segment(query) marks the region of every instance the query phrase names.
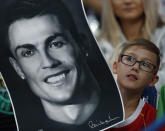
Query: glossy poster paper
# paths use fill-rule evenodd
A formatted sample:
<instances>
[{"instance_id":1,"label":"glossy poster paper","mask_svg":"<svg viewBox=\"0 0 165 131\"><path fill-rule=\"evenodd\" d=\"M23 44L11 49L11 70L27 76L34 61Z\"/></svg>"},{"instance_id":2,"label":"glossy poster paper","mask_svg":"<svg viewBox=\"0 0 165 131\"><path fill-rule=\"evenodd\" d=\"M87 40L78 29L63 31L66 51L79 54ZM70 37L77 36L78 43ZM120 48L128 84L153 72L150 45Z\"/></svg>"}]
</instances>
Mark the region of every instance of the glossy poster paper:
<instances>
[{"instance_id":1,"label":"glossy poster paper","mask_svg":"<svg viewBox=\"0 0 165 131\"><path fill-rule=\"evenodd\" d=\"M111 72L88 26L84 12L81 0L6 0L2 2L1 0L1 19L2 17L0 37L1 41L0 55L1 59L0 64L0 69L2 74L12 101L14 110L15 118L17 122L17 126L19 131L86 131L91 131L104 130L123 120L124 115L122 103L118 87L116 85Z\"/></svg>"}]
</instances>

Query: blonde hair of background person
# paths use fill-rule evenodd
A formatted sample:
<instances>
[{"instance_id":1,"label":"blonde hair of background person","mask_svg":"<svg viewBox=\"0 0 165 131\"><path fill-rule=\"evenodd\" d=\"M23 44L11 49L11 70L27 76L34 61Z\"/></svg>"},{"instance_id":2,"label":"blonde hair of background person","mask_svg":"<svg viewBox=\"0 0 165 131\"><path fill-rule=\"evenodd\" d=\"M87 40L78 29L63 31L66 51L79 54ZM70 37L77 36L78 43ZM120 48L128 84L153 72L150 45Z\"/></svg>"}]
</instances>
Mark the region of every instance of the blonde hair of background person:
<instances>
[{"instance_id":1,"label":"blonde hair of background person","mask_svg":"<svg viewBox=\"0 0 165 131\"><path fill-rule=\"evenodd\" d=\"M84 7L85 6L91 8L98 14L100 15L102 11L102 0L83 0Z\"/></svg>"},{"instance_id":2,"label":"blonde hair of background person","mask_svg":"<svg viewBox=\"0 0 165 131\"><path fill-rule=\"evenodd\" d=\"M121 25L118 19L121 19L119 18L117 19L114 12L112 4L112 0L103 0L104 2L103 1L102 19L102 25L101 32L99 37L105 39L111 43L113 47L116 47L118 44L123 42L122 34ZM157 8L155 8L155 0L142 0L143 4L144 14L143 13L144 17L143 16L144 23L141 28L141 37L148 39L152 39L153 32L154 32L157 26L158 21L158 17Z\"/></svg>"}]
</instances>

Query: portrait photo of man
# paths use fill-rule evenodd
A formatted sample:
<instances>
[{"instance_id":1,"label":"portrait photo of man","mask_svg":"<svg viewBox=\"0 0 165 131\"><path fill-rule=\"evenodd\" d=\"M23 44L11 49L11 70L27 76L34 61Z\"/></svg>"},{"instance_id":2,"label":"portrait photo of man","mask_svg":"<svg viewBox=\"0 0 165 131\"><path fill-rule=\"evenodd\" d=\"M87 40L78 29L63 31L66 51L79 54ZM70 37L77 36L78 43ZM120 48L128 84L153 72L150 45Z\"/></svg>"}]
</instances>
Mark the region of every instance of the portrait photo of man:
<instances>
[{"instance_id":1,"label":"portrait photo of man","mask_svg":"<svg viewBox=\"0 0 165 131\"><path fill-rule=\"evenodd\" d=\"M12 99L15 111L15 117L17 120L17 126L20 131L32 130L39 131L48 131L57 130L61 131L66 130L70 131L75 130L101 130L111 126L112 125L123 120L123 110L119 92L111 75L112 82L111 85L104 84L101 84L99 78L93 69L91 72L91 63L89 64L89 60L92 59L90 55L90 47L85 35L80 34L76 27L75 20L67 6L72 4L65 4L69 1L76 4L75 0L7 0L6 4L3 8L2 15L4 19L4 23L2 25L1 36L4 50L8 59L9 63L17 76L17 82L13 81L12 88L8 81L12 81L6 77L11 77L9 72L5 70L1 66L2 74L4 74L4 78ZM40 118L39 109L35 104L30 106L28 103L35 103L32 99L30 94L28 97L24 88L29 88L37 99L39 99L41 107L43 111L44 117ZM116 108L112 107L111 98L113 93L117 97ZM15 84L22 80L25 83L26 87ZM110 85L114 86L113 92L108 94L107 90L111 90ZM106 94L104 94L103 87L106 85ZM16 87L21 86L21 89L16 92ZM81 5L81 1L76 2ZM1 65L5 65L2 61Z\"/></svg>"}]
</instances>

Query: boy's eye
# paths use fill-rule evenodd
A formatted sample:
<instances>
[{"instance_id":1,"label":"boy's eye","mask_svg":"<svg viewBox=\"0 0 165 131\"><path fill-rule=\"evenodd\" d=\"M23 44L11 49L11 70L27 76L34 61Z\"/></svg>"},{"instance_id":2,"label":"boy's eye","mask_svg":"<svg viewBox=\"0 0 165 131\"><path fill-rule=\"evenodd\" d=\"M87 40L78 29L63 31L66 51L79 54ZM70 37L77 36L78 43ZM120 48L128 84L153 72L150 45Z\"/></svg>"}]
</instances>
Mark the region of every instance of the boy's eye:
<instances>
[{"instance_id":1,"label":"boy's eye","mask_svg":"<svg viewBox=\"0 0 165 131\"><path fill-rule=\"evenodd\" d=\"M150 67L151 64L147 62L142 62L142 66L146 67Z\"/></svg>"},{"instance_id":2,"label":"boy's eye","mask_svg":"<svg viewBox=\"0 0 165 131\"><path fill-rule=\"evenodd\" d=\"M23 50L21 53L22 56L25 57L29 57L34 55L34 50L26 49L27 50Z\"/></svg>"},{"instance_id":3,"label":"boy's eye","mask_svg":"<svg viewBox=\"0 0 165 131\"><path fill-rule=\"evenodd\" d=\"M127 59L127 61L132 62L136 61L134 60L136 59L131 56L128 56Z\"/></svg>"}]
</instances>

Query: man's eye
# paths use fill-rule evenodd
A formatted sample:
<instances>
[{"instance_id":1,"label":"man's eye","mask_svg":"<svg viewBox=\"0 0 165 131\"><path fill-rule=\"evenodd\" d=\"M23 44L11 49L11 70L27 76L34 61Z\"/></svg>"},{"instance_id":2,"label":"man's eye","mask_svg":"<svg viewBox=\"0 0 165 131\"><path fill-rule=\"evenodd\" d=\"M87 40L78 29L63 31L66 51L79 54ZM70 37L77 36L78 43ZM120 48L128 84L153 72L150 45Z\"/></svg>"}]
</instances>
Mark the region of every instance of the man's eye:
<instances>
[{"instance_id":1,"label":"man's eye","mask_svg":"<svg viewBox=\"0 0 165 131\"><path fill-rule=\"evenodd\" d=\"M61 48L64 44L64 42L60 41L56 41L54 40L49 43L49 48Z\"/></svg>"},{"instance_id":2,"label":"man's eye","mask_svg":"<svg viewBox=\"0 0 165 131\"><path fill-rule=\"evenodd\" d=\"M24 57L29 57L34 55L34 51L32 50L25 50L21 52L21 55Z\"/></svg>"}]
</instances>

